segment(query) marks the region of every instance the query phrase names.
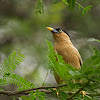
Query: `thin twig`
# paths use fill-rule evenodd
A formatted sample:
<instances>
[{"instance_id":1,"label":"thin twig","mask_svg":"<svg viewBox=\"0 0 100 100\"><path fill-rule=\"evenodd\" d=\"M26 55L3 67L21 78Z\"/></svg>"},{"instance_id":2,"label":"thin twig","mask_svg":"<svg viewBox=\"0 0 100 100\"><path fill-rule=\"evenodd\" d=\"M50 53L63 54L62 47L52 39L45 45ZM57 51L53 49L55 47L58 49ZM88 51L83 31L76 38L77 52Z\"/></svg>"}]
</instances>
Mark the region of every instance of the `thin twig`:
<instances>
[{"instance_id":1,"label":"thin twig","mask_svg":"<svg viewBox=\"0 0 100 100\"><path fill-rule=\"evenodd\" d=\"M43 83L42 82L42 87L44 85L46 80L49 73L48 69L47 72L47 73Z\"/></svg>"},{"instance_id":2,"label":"thin twig","mask_svg":"<svg viewBox=\"0 0 100 100\"><path fill-rule=\"evenodd\" d=\"M77 5L84 9L86 8L77 2L75 2Z\"/></svg>"}]
</instances>

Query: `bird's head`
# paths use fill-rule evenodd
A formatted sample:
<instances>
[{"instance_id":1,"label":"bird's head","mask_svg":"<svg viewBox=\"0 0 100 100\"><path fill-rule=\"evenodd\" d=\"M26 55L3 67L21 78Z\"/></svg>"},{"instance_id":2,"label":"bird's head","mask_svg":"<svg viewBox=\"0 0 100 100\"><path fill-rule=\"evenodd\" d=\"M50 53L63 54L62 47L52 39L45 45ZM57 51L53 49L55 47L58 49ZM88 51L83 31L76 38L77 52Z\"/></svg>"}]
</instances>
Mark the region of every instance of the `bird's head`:
<instances>
[{"instance_id":1,"label":"bird's head","mask_svg":"<svg viewBox=\"0 0 100 100\"><path fill-rule=\"evenodd\" d=\"M54 28L48 27L46 28L51 31L53 34L54 40L57 41L66 41L70 40L70 38L69 34L65 31L59 28L54 29L56 28Z\"/></svg>"}]
</instances>

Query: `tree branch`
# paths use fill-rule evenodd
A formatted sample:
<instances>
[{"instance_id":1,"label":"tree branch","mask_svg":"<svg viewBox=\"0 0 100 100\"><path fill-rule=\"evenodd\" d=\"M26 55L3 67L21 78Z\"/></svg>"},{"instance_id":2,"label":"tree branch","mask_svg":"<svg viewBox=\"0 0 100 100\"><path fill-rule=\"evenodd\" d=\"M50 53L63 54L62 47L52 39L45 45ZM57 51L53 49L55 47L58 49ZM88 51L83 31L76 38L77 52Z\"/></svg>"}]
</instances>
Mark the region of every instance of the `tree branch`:
<instances>
[{"instance_id":1,"label":"tree branch","mask_svg":"<svg viewBox=\"0 0 100 100\"><path fill-rule=\"evenodd\" d=\"M27 95L30 93L27 91L33 91L34 94L36 92L33 90L41 89L38 91L43 92L47 94L52 94L52 91L48 90L40 90L43 89L51 89L49 88L53 89L51 88L57 88L55 89L59 88L67 86L68 85L61 85L59 86L45 87L41 87L29 89L24 90L20 91L0 91L0 94L2 94L10 96L15 96L13 95L19 96L23 95ZM76 92L63 91L69 95L73 95L66 100L72 100L73 96L74 97L87 86L87 83L88 85L90 81L88 81L85 85ZM100 94L100 93L93 94L87 93L86 94L86 95L93 96L99 96Z\"/></svg>"},{"instance_id":2,"label":"tree branch","mask_svg":"<svg viewBox=\"0 0 100 100\"><path fill-rule=\"evenodd\" d=\"M52 87L38 87L38 88L26 89L26 90L22 90L22 91L0 91L0 94L5 94L5 95L11 96L11 95L25 94L26 95L29 94L28 91L38 90L38 89L51 89L51 88L56 88L57 89L58 88L64 87L68 85L52 86ZM27 93L26 93L27 92Z\"/></svg>"}]
</instances>

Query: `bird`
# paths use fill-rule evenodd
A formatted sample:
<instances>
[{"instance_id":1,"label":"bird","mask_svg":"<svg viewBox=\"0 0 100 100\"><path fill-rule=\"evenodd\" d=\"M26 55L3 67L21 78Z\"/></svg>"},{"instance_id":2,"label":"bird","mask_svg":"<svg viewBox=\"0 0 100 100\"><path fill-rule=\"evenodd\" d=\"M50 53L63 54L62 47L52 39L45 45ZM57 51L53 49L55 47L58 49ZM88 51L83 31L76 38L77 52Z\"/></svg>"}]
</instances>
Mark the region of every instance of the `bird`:
<instances>
[{"instance_id":1,"label":"bird","mask_svg":"<svg viewBox=\"0 0 100 100\"><path fill-rule=\"evenodd\" d=\"M57 55L61 55L62 56L64 61L72 66L78 70L80 69L83 63L82 59L78 51L75 47L71 41L70 35L68 34L69 33L60 28L56 28L48 27L46 28L51 31L53 36L54 42L54 50L59 54ZM58 85L59 84L63 81L61 81L59 75L55 74L55 79Z\"/></svg>"}]
</instances>

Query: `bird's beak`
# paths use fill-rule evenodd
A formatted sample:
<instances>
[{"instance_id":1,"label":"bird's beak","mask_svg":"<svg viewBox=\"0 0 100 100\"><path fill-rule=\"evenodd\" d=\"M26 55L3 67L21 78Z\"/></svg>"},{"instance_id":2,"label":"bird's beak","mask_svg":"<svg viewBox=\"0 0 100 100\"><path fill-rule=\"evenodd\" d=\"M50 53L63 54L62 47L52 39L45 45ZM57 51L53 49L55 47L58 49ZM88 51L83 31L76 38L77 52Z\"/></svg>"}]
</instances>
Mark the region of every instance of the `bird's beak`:
<instances>
[{"instance_id":1,"label":"bird's beak","mask_svg":"<svg viewBox=\"0 0 100 100\"><path fill-rule=\"evenodd\" d=\"M53 31L54 29L55 28L47 27L48 30Z\"/></svg>"},{"instance_id":2,"label":"bird's beak","mask_svg":"<svg viewBox=\"0 0 100 100\"><path fill-rule=\"evenodd\" d=\"M51 31L53 33L59 33L56 29L49 27L46 28Z\"/></svg>"}]
</instances>

